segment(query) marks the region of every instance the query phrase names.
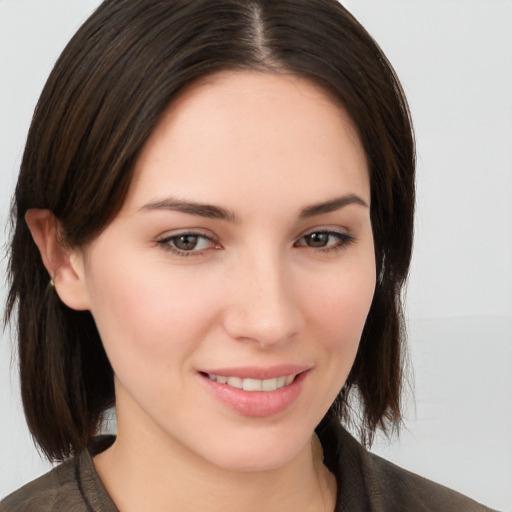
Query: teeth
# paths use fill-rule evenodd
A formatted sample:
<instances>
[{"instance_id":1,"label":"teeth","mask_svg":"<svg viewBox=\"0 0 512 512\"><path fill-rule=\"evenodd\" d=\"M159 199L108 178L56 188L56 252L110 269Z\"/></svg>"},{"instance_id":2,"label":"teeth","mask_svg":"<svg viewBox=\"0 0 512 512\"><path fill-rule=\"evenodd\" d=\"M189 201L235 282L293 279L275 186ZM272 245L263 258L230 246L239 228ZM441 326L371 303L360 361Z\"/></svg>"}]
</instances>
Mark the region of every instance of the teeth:
<instances>
[{"instance_id":1,"label":"teeth","mask_svg":"<svg viewBox=\"0 0 512 512\"><path fill-rule=\"evenodd\" d=\"M227 384L231 386L236 388L243 389L243 381L241 378L237 377L228 377L227 382Z\"/></svg>"},{"instance_id":2,"label":"teeth","mask_svg":"<svg viewBox=\"0 0 512 512\"><path fill-rule=\"evenodd\" d=\"M261 391L262 389L262 381L257 379L253 379L245 378L247 379L243 379L243 381L242 386L244 390L249 391Z\"/></svg>"},{"instance_id":3,"label":"teeth","mask_svg":"<svg viewBox=\"0 0 512 512\"><path fill-rule=\"evenodd\" d=\"M259 379L255 379L234 377L218 376L214 374L208 374L209 379L214 381L247 391L274 391L290 384L294 381L296 375L291 375L268 379L261 380Z\"/></svg>"},{"instance_id":4,"label":"teeth","mask_svg":"<svg viewBox=\"0 0 512 512\"><path fill-rule=\"evenodd\" d=\"M277 378L262 380L261 389L264 391L273 391L277 389Z\"/></svg>"}]
</instances>

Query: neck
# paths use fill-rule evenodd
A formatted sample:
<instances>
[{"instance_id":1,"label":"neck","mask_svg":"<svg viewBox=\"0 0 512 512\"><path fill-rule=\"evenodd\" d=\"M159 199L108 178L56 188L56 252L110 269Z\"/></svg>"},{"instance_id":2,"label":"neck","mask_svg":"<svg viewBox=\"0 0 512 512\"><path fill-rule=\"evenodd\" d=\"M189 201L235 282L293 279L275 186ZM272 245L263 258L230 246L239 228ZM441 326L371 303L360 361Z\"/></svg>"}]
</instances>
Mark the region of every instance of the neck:
<instances>
[{"instance_id":1,"label":"neck","mask_svg":"<svg viewBox=\"0 0 512 512\"><path fill-rule=\"evenodd\" d=\"M165 434L148 436L145 429L124 430L122 419L118 417L118 437L112 447L95 457L94 462L100 477L119 510L126 512L145 510L156 510L163 511L179 510L183 512L202 510L210 512L227 512L244 510L244 512L281 512L286 509L300 512L334 510L336 484L333 476L323 464L322 448L315 433L294 458L279 468L257 471L236 471L218 467L192 453L185 447L170 440Z\"/></svg>"}]
</instances>

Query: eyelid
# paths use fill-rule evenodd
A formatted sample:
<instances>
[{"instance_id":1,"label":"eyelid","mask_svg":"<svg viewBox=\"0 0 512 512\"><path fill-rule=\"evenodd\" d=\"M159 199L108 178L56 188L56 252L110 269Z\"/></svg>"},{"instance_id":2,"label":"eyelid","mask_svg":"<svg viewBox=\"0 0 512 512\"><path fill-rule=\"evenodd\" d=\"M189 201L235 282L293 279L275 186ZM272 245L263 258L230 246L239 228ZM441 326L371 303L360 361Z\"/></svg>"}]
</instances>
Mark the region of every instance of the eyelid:
<instances>
[{"instance_id":1,"label":"eyelid","mask_svg":"<svg viewBox=\"0 0 512 512\"><path fill-rule=\"evenodd\" d=\"M163 232L154 239L157 241L187 235L199 236L213 240L216 240L217 238L213 233L208 230L201 228L177 228L179 229L169 230Z\"/></svg>"},{"instance_id":2,"label":"eyelid","mask_svg":"<svg viewBox=\"0 0 512 512\"><path fill-rule=\"evenodd\" d=\"M204 255L205 252L214 249L219 249L221 248L217 238L211 234L205 234L202 230L193 228L191 229L184 228L175 231L167 232L155 239L155 243L165 251L169 252L178 256L199 256ZM212 246L204 249L198 250L193 249L188 251L179 249L171 244L172 240L187 235L204 239L210 241Z\"/></svg>"},{"instance_id":3,"label":"eyelid","mask_svg":"<svg viewBox=\"0 0 512 512\"><path fill-rule=\"evenodd\" d=\"M294 247L308 248L314 251L324 253L344 249L347 245L355 242L356 240L355 236L343 229L338 227L337 228L329 227L316 227L306 231L298 237L294 243ZM318 247L311 246L305 243L301 244L298 242L313 234L326 234L335 238L339 241L337 243Z\"/></svg>"},{"instance_id":4,"label":"eyelid","mask_svg":"<svg viewBox=\"0 0 512 512\"><path fill-rule=\"evenodd\" d=\"M298 240L314 233L325 233L330 234L335 236L346 237L344 236L354 238L349 229L341 226L323 225L325 226L316 226L312 228L308 229L300 234L296 239Z\"/></svg>"},{"instance_id":5,"label":"eyelid","mask_svg":"<svg viewBox=\"0 0 512 512\"><path fill-rule=\"evenodd\" d=\"M321 225L319 226L315 226L304 231L300 236L307 236L308 234L320 232L337 233L344 234L348 234L349 229L343 226L331 225Z\"/></svg>"}]
</instances>

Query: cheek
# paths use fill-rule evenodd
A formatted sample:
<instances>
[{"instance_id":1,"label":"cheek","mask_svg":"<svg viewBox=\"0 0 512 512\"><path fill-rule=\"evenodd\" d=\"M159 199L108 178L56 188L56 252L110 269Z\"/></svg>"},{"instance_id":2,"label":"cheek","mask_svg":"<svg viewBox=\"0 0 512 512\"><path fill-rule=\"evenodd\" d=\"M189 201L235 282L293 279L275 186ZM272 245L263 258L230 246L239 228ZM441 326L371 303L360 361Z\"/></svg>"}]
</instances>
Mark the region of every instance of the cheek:
<instances>
[{"instance_id":1,"label":"cheek","mask_svg":"<svg viewBox=\"0 0 512 512\"><path fill-rule=\"evenodd\" d=\"M197 279L190 279L190 272L174 272L159 265L141 265L137 259L117 261L115 265L102 265L95 268L90 277L91 310L110 361L118 377L134 368L138 368L141 377L154 379L154 368L186 360L210 326L216 314L214 299L208 291L208 284Z\"/></svg>"},{"instance_id":2,"label":"cheek","mask_svg":"<svg viewBox=\"0 0 512 512\"><path fill-rule=\"evenodd\" d=\"M309 287L310 291L308 296L309 312L315 316L310 318L309 323L317 326L318 330L315 334L318 341L320 364L327 386L324 392L323 408L328 408L343 386L354 363L357 353L362 333L374 294L375 284L375 269L372 258L358 260L354 265L342 266L336 273L325 277L324 281L317 283L316 287ZM315 289L315 293L310 292Z\"/></svg>"},{"instance_id":3,"label":"cheek","mask_svg":"<svg viewBox=\"0 0 512 512\"><path fill-rule=\"evenodd\" d=\"M323 325L326 333L326 339L332 340L333 343L352 344L358 344L373 298L375 287L375 271L371 261L368 265L350 266L335 274L325 278L324 282L316 283L316 286L309 287L307 298L310 312L315 315L317 325Z\"/></svg>"},{"instance_id":4,"label":"cheek","mask_svg":"<svg viewBox=\"0 0 512 512\"><path fill-rule=\"evenodd\" d=\"M316 340L315 353L320 374L315 391L321 418L339 393L345 383L355 360L365 322L372 302L375 285L375 272L370 260L368 265L346 266L316 282L314 286L308 286L309 293L304 289L307 299L306 306L310 316L307 320L309 327L308 341Z\"/></svg>"}]
</instances>

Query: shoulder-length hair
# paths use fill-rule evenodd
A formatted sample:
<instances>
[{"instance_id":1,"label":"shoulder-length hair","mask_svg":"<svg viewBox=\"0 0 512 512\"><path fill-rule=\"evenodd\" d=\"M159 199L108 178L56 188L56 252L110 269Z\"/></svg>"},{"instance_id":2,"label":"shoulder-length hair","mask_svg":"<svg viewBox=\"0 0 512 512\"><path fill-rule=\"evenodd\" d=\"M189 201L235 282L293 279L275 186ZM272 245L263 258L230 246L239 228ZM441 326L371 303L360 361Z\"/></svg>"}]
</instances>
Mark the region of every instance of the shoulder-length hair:
<instances>
[{"instance_id":1,"label":"shoulder-length hair","mask_svg":"<svg viewBox=\"0 0 512 512\"><path fill-rule=\"evenodd\" d=\"M10 288L5 319L16 319L22 398L30 432L49 459L59 460L82 451L97 432L105 412L115 403L113 373L91 314L67 308L49 286L49 277L23 216L31 208L50 209L61 224L64 243L79 247L91 241L107 226L123 203L139 153L171 102L185 88L199 78L221 70L248 70L291 74L311 80L337 99L353 120L366 153L370 174L372 223L378 280L356 359L345 386L326 416L349 420L354 389L361 407L359 422L363 439L370 439L377 428L388 429L399 425L404 333L401 296L411 257L414 201L414 141L407 102L394 71L375 41L337 0L105 0L77 32L59 57L39 99L29 132L13 203L12 217L13 229L9 267Z\"/></svg>"}]
</instances>

